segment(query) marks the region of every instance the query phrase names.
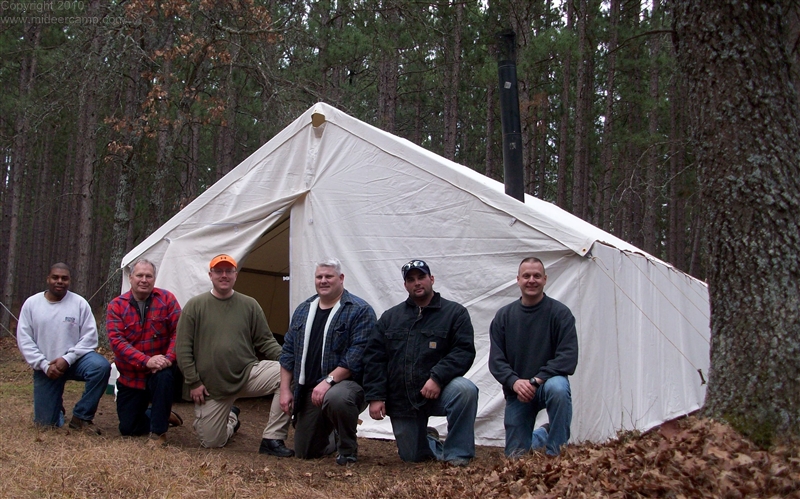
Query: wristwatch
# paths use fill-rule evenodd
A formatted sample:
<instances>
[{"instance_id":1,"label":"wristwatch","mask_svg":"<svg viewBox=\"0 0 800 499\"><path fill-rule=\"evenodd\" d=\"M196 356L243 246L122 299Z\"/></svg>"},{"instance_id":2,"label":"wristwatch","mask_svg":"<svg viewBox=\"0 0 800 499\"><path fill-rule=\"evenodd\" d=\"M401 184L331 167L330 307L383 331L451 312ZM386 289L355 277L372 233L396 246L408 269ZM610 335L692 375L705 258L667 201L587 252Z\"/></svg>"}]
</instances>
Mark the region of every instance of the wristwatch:
<instances>
[{"instance_id":1,"label":"wristwatch","mask_svg":"<svg viewBox=\"0 0 800 499\"><path fill-rule=\"evenodd\" d=\"M541 385L538 382L535 377L531 377L529 381L531 385L538 389Z\"/></svg>"},{"instance_id":2,"label":"wristwatch","mask_svg":"<svg viewBox=\"0 0 800 499\"><path fill-rule=\"evenodd\" d=\"M326 381L330 386L334 386L336 383L333 376L332 375L328 375L325 379L325 383Z\"/></svg>"}]
</instances>

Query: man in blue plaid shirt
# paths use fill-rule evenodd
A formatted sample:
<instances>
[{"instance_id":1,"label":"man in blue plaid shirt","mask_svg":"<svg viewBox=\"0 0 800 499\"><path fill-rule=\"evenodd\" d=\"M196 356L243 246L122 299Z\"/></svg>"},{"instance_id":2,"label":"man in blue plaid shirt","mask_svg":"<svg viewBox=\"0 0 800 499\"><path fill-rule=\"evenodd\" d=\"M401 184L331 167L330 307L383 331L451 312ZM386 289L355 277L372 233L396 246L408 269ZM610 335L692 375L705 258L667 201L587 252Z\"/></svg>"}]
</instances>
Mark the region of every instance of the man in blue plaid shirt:
<instances>
[{"instance_id":1,"label":"man in blue plaid shirt","mask_svg":"<svg viewBox=\"0 0 800 499\"><path fill-rule=\"evenodd\" d=\"M285 414L295 414L295 456L305 459L318 458L338 450L337 463L343 466L357 461L357 430L358 416L366 407L363 389L361 385L363 373L362 358L367 339L376 323L376 314L367 302L344 289L344 277L339 259L329 258L317 263L315 271L315 286L317 293L299 305L293 315L280 357L281 371L280 404Z\"/></svg>"}]
</instances>

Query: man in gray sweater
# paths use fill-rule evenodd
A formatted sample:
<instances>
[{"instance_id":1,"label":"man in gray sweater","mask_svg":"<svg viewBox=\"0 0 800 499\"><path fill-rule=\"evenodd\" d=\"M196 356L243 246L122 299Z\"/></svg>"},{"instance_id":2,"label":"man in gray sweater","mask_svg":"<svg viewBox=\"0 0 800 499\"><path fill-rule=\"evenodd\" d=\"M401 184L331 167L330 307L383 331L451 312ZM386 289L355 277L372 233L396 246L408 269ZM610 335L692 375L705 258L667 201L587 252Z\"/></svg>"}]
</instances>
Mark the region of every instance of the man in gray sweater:
<instances>
[{"instance_id":1,"label":"man in gray sweater","mask_svg":"<svg viewBox=\"0 0 800 499\"><path fill-rule=\"evenodd\" d=\"M561 447L569 441L572 415L572 402L568 376L574 373L578 359L578 343L574 317L567 306L545 295L544 288L547 278L542 260L530 256L522 261L518 269L517 282L521 292L521 298L500 309L491 323L489 368L494 377L502 384L506 400L504 422L506 433L505 455L514 458L529 451L544 448L548 455L558 455ZM536 416L541 409L547 409L549 423L534 430Z\"/></svg>"},{"instance_id":2,"label":"man in gray sweater","mask_svg":"<svg viewBox=\"0 0 800 499\"><path fill-rule=\"evenodd\" d=\"M85 382L84 393L74 407L69 428L99 435L101 431L92 423L100 400L106 389L111 369L107 359L94 351L98 345L96 322L89 305L83 297L69 291L71 276L70 268L65 263L57 263L51 266L46 280L47 290L32 296L25 301L21 310L17 330L17 340L19 348L26 361L33 369L34 421L37 425L59 427L64 424L63 394L66 380L76 380Z\"/></svg>"}]
</instances>

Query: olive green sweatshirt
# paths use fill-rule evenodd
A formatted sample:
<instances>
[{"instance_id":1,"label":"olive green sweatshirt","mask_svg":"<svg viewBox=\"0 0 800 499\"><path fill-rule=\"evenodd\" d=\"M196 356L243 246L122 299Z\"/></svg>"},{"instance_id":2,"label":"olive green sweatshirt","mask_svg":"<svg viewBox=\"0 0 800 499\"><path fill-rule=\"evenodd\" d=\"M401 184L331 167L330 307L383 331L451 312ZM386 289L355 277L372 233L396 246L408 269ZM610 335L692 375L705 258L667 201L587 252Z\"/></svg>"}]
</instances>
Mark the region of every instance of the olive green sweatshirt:
<instances>
[{"instance_id":1,"label":"olive green sweatshirt","mask_svg":"<svg viewBox=\"0 0 800 499\"><path fill-rule=\"evenodd\" d=\"M210 291L190 299L183 308L177 328L176 350L177 362L191 390L204 384L212 399L222 398L239 392L248 379L252 368L258 361L257 352L268 360L277 360L282 350L270 330L262 309L255 299L237 292L227 299L216 298Z\"/></svg>"}]
</instances>

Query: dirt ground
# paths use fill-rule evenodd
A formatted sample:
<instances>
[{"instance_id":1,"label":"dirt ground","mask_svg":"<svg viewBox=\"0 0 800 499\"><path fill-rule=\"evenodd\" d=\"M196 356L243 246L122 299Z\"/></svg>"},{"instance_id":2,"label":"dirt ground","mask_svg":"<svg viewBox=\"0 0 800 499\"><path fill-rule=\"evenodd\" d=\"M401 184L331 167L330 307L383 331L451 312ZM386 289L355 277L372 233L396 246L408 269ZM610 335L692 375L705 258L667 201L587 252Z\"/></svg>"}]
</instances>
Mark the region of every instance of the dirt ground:
<instances>
[{"instance_id":1,"label":"dirt ground","mask_svg":"<svg viewBox=\"0 0 800 499\"><path fill-rule=\"evenodd\" d=\"M103 432L99 438L81 435L64 427L58 430L41 431L32 424L32 393L31 370L24 362L13 338L4 335L0 340L0 402L4 407L0 422L0 449L5 448L6 457L0 456L0 497L45 497L60 489L47 474L59 464L46 462L47 449L56 446L67 452L72 445L91 455L85 460L101 462L105 454L128 457L125 469L130 469L133 477L148 476L146 470L166 467L164 477L187 477L185 485L169 487L167 494L151 493L125 489L138 479L103 479L114 492L111 496L130 497L259 497L263 493L272 497L375 497L374 489L380 490L408 479L425 479L441 473L466 473L493 466L503 459L501 448L479 447L476 458L468 471L435 462L415 464L404 463L399 459L394 441L359 438L358 463L346 466L337 465L333 456L312 460L276 457L258 454L262 431L268 419L271 398L241 399L236 404L240 409L241 428L223 449L205 449L200 447L192 427L193 403L177 402L172 409L184 419L184 425L169 429L167 449L149 449L144 437L132 438L120 436L114 396L107 394L102 398L94 422ZM65 405L68 417L82 390L82 383L68 382L65 392ZM9 466L17 474L14 485L35 490L31 495L3 492L10 490L2 484L9 479ZM96 464L96 470L82 478L96 486L99 475L106 476L105 464ZM42 463L33 474L24 472L27 462ZM84 497L81 493L73 491L59 496ZM293 448L293 428L286 445ZM87 496L105 496L105 491ZM8 442L14 438L21 446ZM72 465L80 470L80 462Z\"/></svg>"},{"instance_id":2,"label":"dirt ground","mask_svg":"<svg viewBox=\"0 0 800 499\"><path fill-rule=\"evenodd\" d=\"M243 459L250 464L256 458L273 467L290 466L296 470L313 472L329 468L333 471L339 471L343 468L335 464L334 456L313 460L287 459L257 454L263 429L268 419L271 397L251 399L240 399L236 404L241 410L240 418L241 426L237 433L224 448L216 450L201 449L192 428L193 412L193 404L189 402L178 402L172 409L184 419L184 425L170 429L168 433L168 446L180 449L219 453L229 455L232 461ZM408 471L409 465L400 461L394 441L359 438L359 449L358 462L355 466L360 468L379 467L389 470L397 467L399 475ZM113 396L107 395L102 398L95 421L108 438L122 438L117 428L118 423ZM490 462L502 458L502 448L478 447L476 461ZM289 448L293 448L294 429L290 429L289 439L285 442Z\"/></svg>"},{"instance_id":3,"label":"dirt ground","mask_svg":"<svg viewBox=\"0 0 800 499\"><path fill-rule=\"evenodd\" d=\"M170 430L167 448L148 447L146 439L120 437L113 395L103 396L95 422L104 432L102 436L91 436L66 429L41 431L31 423L32 389L30 368L23 362L13 338L4 335L0 342L0 497L27 498L55 497L164 498L234 498L255 497L284 498L371 498L412 499L432 497L460 499L529 498L668 498L685 499L800 498L800 447L790 442L761 450L722 422L695 416L669 422L643 435L636 432L621 433L617 439L601 444L568 445L559 457L549 458L535 452L516 461L504 460L501 448L478 447L476 459L466 468L455 468L436 462L409 464L399 460L394 442L359 438L359 462L351 466L336 466L333 456L316 460L283 459L257 454L261 432L268 418L269 398L240 400L242 428L224 449L200 449L191 426L193 404L180 402L174 408L184 418L184 425ZM64 394L68 414L82 391L82 384L70 382ZM292 446L292 432L286 445Z\"/></svg>"}]
</instances>

